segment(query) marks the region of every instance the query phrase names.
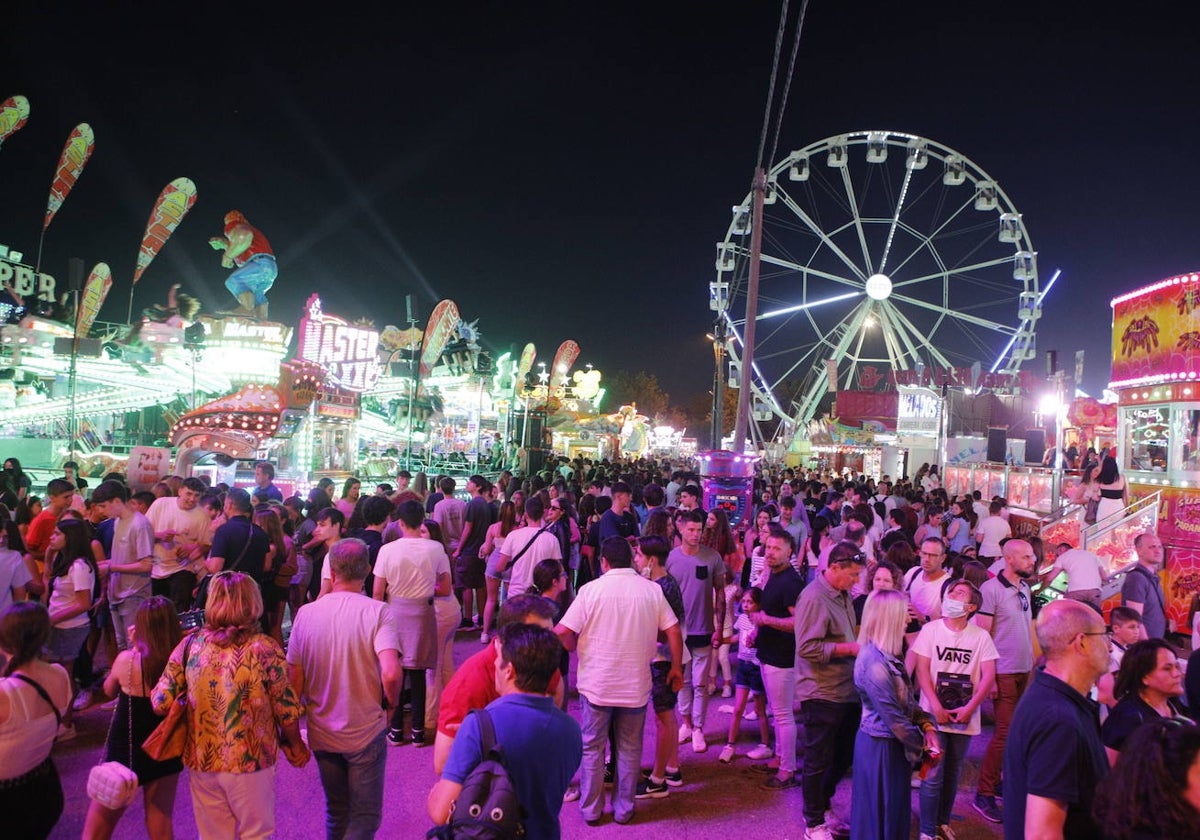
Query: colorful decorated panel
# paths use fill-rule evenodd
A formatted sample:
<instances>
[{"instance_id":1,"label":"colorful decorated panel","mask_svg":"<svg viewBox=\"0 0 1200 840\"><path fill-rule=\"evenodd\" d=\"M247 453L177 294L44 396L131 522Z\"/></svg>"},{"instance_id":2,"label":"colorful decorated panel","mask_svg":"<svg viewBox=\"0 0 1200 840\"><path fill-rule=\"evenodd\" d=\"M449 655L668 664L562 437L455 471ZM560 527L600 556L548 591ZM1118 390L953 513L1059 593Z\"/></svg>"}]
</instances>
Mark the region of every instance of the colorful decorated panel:
<instances>
[{"instance_id":1,"label":"colorful decorated panel","mask_svg":"<svg viewBox=\"0 0 1200 840\"><path fill-rule=\"evenodd\" d=\"M1200 378L1200 274L1192 273L1170 278L1113 300L1112 363L1112 387L1123 387Z\"/></svg>"}]
</instances>

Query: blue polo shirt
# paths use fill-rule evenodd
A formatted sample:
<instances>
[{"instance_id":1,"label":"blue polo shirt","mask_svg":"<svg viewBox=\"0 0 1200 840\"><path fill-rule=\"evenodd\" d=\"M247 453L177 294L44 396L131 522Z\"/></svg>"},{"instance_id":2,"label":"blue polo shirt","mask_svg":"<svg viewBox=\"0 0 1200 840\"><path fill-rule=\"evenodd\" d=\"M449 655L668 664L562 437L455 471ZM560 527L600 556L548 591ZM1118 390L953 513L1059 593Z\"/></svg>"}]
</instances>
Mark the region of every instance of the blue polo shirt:
<instances>
[{"instance_id":1,"label":"blue polo shirt","mask_svg":"<svg viewBox=\"0 0 1200 840\"><path fill-rule=\"evenodd\" d=\"M561 836L559 818L563 796L582 759L582 743L580 726L574 719L557 708L550 697L516 693L503 696L488 705L487 710L492 720L497 742L503 748L504 764L515 787L518 798L528 814L525 824L527 840L558 840ZM478 723L474 715L468 715L459 729L442 777L462 785L470 773L483 759Z\"/></svg>"},{"instance_id":2,"label":"blue polo shirt","mask_svg":"<svg viewBox=\"0 0 1200 840\"><path fill-rule=\"evenodd\" d=\"M1031 794L1067 803L1067 814L1064 829L1064 840L1095 840L1101 833L1090 815L1097 785L1110 771L1101 736L1098 715L1098 705L1058 678L1038 669L1031 684L1017 705L1009 732L1003 762L1004 790L1004 835L1007 840L1019 840L1025 836L1026 796Z\"/></svg>"}]
</instances>

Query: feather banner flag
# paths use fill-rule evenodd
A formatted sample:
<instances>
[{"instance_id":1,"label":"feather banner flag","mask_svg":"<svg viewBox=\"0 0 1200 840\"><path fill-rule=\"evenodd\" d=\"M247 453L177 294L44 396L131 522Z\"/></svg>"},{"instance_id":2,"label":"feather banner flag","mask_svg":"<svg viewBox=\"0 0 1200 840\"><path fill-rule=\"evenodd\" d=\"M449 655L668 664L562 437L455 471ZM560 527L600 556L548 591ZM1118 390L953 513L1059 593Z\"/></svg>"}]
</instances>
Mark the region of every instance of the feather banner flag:
<instances>
[{"instance_id":1,"label":"feather banner flag","mask_svg":"<svg viewBox=\"0 0 1200 840\"><path fill-rule=\"evenodd\" d=\"M452 333L462 319L456 304L448 299L439 302L431 313L423 339L419 367L419 375L424 378L429 375L448 344Z\"/></svg>"},{"instance_id":2,"label":"feather banner flag","mask_svg":"<svg viewBox=\"0 0 1200 840\"><path fill-rule=\"evenodd\" d=\"M580 346L574 340L564 340L556 352L551 369L551 376L556 380L565 380L568 373L580 354Z\"/></svg>"},{"instance_id":3,"label":"feather banner flag","mask_svg":"<svg viewBox=\"0 0 1200 840\"><path fill-rule=\"evenodd\" d=\"M16 95L5 100L0 106L0 144L25 125L30 114L30 105L27 97Z\"/></svg>"},{"instance_id":4,"label":"feather banner flag","mask_svg":"<svg viewBox=\"0 0 1200 840\"><path fill-rule=\"evenodd\" d=\"M80 300L76 326L76 335L80 337L86 337L96 319L113 283L109 266L101 261L94 266L85 284Z\"/></svg>"},{"instance_id":5,"label":"feather banner flag","mask_svg":"<svg viewBox=\"0 0 1200 840\"><path fill-rule=\"evenodd\" d=\"M95 147L95 139L91 127L86 123L80 123L70 134L65 144L50 188L43 228L43 234L47 230L52 220L73 187L93 152Z\"/></svg>"},{"instance_id":6,"label":"feather banner flag","mask_svg":"<svg viewBox=\"0 0 1200 840\"><path fill-rule=\"evenodd\" d=\"M136 286L142 275L197 200L197 190L195 185L189 178L177 178L164 187L150 215L137 259L137 264L132 283Z\"/></svg>"}]
</instances>

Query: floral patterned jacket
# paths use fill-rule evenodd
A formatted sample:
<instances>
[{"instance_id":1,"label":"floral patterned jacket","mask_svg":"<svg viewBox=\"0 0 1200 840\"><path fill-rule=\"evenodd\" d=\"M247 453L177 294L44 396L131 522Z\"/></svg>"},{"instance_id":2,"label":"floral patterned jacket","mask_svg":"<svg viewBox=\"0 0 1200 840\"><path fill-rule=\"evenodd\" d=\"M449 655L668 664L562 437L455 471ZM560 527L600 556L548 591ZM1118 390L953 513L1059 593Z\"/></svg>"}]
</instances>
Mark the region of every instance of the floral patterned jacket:
<instances>
[{"instance_id":1,"label":"floral patterned jacket","mask_svg":"<svg viewBox=\"0 0 1200 840\"><path fill-rule=\"evenodd\" d=\"M210 632L201 628L191 646L186 667L182 661L188 638L178 644L150 698L156 712L164 716L178 695L186 690L189 732L182 759L185 766L194 771L241 773L255 772L276 765L281 727L299 720L304 708L289 682L285 655L274 639L258 633L239 645L221 646L209 640Z\"/></svg>"}]
</instances>

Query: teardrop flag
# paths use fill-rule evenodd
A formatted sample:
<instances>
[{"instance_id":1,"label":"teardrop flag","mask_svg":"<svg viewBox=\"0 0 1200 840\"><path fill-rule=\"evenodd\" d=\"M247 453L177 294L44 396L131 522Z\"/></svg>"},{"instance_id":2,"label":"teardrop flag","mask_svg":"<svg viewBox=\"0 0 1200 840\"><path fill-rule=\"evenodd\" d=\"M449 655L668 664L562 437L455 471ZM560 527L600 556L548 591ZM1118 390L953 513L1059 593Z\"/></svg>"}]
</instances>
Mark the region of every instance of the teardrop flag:
<instances>
[{"instance_id":1,"label":"teardrop flag","mask_svg":"<svg viewBox=\"0 0 1200 840\"><path fill-rule=\"evenodd\" d=\"M133 280L134 286L196 201L197 191L195 184L189 178L177 178L164 187L150 215L140 248Z\"/></svg>"},{"instance_id":2,"label":"teardrop flag","mask_svg":"<svg viewBox=\"0 0 1200 840\"><path fill-rule=\"evenodd\" d=\"M517 379L518 387L522 387L526 376L530 373L536 358L536 349L534 344L531 342L525 345L519 360L517 371L518 376Z\"/></svg>"},{"instance_id":3,"label":"teardrop flag","mask_svg":"<svg viewBox=\"0 0 1200 840\"><path fill-rule=\"evenodd\" d=\"M50 188L43 228L44 233L76 182L83 169L94 150L95 142L93 131L87 123L80 123L70 134L65 144Z\"/></svg>"},{"instance_id":4,"label":"teardrop flag","mask_svg":"<svg viewBox=\"0 0 1200 840\"><path fill-rule=\"evenodd\" d=\"M28 99L24 96L16 95L5 100L0 106L0 144L25 125L31 112Z\"/></svg>"},{"instance_id":5,"label":"teardrop flag","mask_svg":"<svg viewBox=\"0 0 1200 840\"><path fill-rule=\"evenodd\" d=\"M461 316L455 303L450 300L442 300L435 307L430 316L422 345L419 372L421 377L428 376L448 343L452 332L458 326Z\"/></svg>"},{"instance_id":6,"label":"teardrop flag","mask_svg":"<svg viewBox=\"0 0 1200 840\"><path fill-rule=\"evenodd\" d=\"M566 340L561 344L556 352L550 374L554 377L554 382L557 383L560 379L564 379L579 356L580 350L578 343L572 340Z\"/></svg>"},{"instance_id":7,"label":"teardrop flag","mask_svg":"<svg viewBox=\"0 0 1200 840\"><path fill-rule=\"evenodd\" d=\"M86 337L95 321L112 285L112 280L110 268L106 263L100 262L92 270L86 282L81 296L75 334L80 337Z\"/></svg>"}]
</instances>

